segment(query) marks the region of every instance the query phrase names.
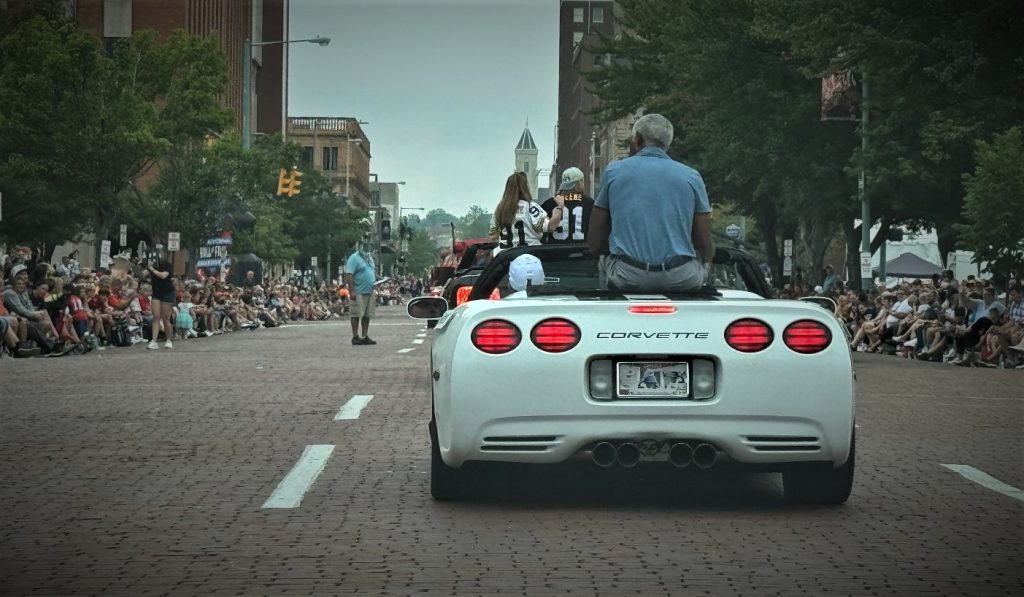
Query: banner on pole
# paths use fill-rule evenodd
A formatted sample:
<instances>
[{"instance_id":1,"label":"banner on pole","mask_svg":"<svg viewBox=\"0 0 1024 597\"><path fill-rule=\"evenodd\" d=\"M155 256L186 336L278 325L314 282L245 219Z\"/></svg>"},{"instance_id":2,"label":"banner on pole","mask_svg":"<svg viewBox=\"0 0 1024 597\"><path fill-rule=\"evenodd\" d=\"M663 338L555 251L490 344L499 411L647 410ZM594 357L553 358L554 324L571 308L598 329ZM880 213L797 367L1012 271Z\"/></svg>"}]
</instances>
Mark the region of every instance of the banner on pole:
<instances>
[{"instance_id":1,"label":"banner on pole","mask_svg":"<svg viewBox=\"0 0 1024 597\"><path fill-rule=\"evenodd\" d=\"M100 266L105 268L109 266L112 261L110 256L111 250L111 240L102 240L101 245Z\"/></svg>"},{"instance_id":2,"label":"banner on pole","mask_svg":"<svg viewBox=\"0 0 1024 597\"><path fill-rule=\"evenodd\" d=\"M119 231L119 246L122 248L127 245L127 224L121 224Z\"/></svg>"},{"instance_id":3,"label":"banner on pole","mask_svg":"<svg viewBox=\"0 0 1024 597\"><path fill-rule=\"evenodd\" d=\"M850 70L844 69L826 75L822 78L821 91L821 121L856 121L858 117L858 95L856 83Z\"/></svg>"},{"instance_id":4,"label":"banner on pole","mask_svg":"<svg viewBox=\"0 0 1024 597\"><path fill-rule=\"evenodd\" d=\"M861 277L865 279L871 279L873 276L872 272L871 257L871 253L867 252L861 252L861 259L860 257L861 265Z\"/></svg>"}]
</instances>

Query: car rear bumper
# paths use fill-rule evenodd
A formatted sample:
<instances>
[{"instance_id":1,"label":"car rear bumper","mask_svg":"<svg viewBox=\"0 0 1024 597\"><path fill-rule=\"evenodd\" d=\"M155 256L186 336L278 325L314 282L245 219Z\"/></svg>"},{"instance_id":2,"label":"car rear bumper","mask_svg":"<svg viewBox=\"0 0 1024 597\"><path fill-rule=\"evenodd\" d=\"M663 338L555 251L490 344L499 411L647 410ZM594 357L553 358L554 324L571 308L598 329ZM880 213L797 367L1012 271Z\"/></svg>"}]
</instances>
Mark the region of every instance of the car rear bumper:
<instances>
[{"instance_id":1,"label":"car rear bumper","mask_svg":"<svg viewBox=\"0 0 1024 597\"><path fill-rule=\"evenodd\" d=\"M473 424L467 421L458 426L463 432L453 432L448 443L441 437L441 455L449 466L457 467L468 461L512 462L546 464L559 463L587 453L598 441L616 442L653 440L659 442L685 441L691 444L705 442L713 445L735 462L762 465L815 461L831 461L835 467L847 461L852 433L852 416L840 416L826 424L815 420L785 416L759 416L627 415L610 413L606 415L574 416L526 416L483 420Z\"/></svg>"}]
</instances>

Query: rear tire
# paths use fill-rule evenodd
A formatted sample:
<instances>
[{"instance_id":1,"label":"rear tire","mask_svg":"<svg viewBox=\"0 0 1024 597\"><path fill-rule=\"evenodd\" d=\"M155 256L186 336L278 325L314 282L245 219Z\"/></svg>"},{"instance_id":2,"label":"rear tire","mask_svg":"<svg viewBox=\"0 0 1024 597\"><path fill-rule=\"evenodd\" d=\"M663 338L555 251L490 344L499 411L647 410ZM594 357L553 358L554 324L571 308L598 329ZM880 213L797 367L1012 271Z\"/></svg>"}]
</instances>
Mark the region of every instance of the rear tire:
<instances>
[{"instance_id":1,"label":"rear tire","mask_svg":"<svg viewBox=\"0 0 1024 597\"><path fill-rule=\"evenodd\" d=\"M461 469L450 467L444 462L439 449L439 444L435 421L432 420L429 425L431 444L431 473L430 484L431 494L434 499L440 501L456 501L465 499L471 495L474 479L474 475L465 468Z\"/></svg>"},{"instance_id":2,"label":"rear tire","mask_svg":"<svg viewBox=\"0 0 1024 597\"><path fill-rule=\"evenodd\" d=\"M855 433L851 438L850 450L847 461L840 468L814 466L810 467L799 466L783 472L783 482L785 497L791 502L804 504L839 505L847 500L852 490L855 466Z\"/></svg>"}]
</instances>

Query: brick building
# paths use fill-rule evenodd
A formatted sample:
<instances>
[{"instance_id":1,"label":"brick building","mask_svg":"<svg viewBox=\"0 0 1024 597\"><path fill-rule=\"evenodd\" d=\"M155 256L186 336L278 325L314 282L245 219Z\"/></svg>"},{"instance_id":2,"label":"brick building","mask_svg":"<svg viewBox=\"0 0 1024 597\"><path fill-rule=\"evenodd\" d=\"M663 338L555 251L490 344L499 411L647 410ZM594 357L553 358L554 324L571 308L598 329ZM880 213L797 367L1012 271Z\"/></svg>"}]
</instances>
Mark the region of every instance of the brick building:
<instances>
[{"instance_id":1,"label":"brick building","mask_svg":"<svg viewBox=\"0 0 1024 597\"><path fill-rule=\"evenodd\" d=\"M331 181L334 192L351 197L354 205L370 207L370 166L371 150L370 143L358 120L350 117L302 117L288 117L287 124L287 140L303 147L300 169L318 169Z\"/></svg>"},{"instance_id":2,"label":"brick building","mask_svg":"<svg viewBox=\"0 0 1024 597\"><path fill-rule=\"evenodd\" d=\"M615 2L609 1L562 0L559 13L559 57L558 116L556 158L549 178L549 188L558 188L562 171L574 165L584 172L588 193L593 195L599 186L601 174L608 164L628 154L627 145L633 118L624 118L608 123L596 123L590 113L599 106L599 100L590 90L584 74L607 64L609 57L591 52L602 36L613 37L619 33Z\"/></svg>"},{"instance_id":3,"label":"brick building","mask_svg":"<svg viewBox=\"0 0 1024 597\"><path fill-rule=\"evenodd\" d=\"M151 29L164 36L180 28L194 35L217 35L229 69L229 81L221 102L236 115L236 128L240 129L243 91L243 42L247 37L255 42L286 40L288 35L288 16L289 0L77 0L71 4L76 18L81 27L99 37L109 51L121 39L128 37L135 31ZM253 68L252 97L254 132L266 134L282 133L285 125L287 110L287 43L252 48Z\"/></svg>"}]
</instances>

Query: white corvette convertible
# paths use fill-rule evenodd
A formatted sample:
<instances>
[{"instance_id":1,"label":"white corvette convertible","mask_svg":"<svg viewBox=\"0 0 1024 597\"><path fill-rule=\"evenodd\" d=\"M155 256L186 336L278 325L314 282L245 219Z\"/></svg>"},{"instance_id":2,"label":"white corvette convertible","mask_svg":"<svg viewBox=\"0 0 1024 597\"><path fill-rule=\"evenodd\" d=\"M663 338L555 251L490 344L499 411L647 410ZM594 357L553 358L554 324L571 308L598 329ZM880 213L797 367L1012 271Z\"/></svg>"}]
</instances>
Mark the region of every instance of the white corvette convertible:
<instances>
[{"instance_id":1,"label":"white corvette convertible","mask_svg":"<svg viewBox=\"0 0 1024 597\"><path fill-rule=\"evenodd\" d=\"M770 300L765 280L750 258L735 250L718 249L707 288L680 295L633 295L599 289L596 261L580 246L522 247L502 252L479 276L468 302L451 310L441 297L422 297L409 302L408 314L419 319L438 319L431 354L433 402L431 491L436 500L464 498L481 463L502 462L556 464L579 458L590 459L597 468L651 466L708 469L726 464L761 471L781 471L786 498L799 502L840 504L850 495L854 470L854 380L851 355L841 327L828 311L806 301ZM509 262L527 252L543 261L545 283L499 301L488 299L496 288L506 296Z\"/></svg>"}]
</instances>

